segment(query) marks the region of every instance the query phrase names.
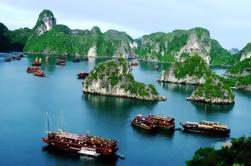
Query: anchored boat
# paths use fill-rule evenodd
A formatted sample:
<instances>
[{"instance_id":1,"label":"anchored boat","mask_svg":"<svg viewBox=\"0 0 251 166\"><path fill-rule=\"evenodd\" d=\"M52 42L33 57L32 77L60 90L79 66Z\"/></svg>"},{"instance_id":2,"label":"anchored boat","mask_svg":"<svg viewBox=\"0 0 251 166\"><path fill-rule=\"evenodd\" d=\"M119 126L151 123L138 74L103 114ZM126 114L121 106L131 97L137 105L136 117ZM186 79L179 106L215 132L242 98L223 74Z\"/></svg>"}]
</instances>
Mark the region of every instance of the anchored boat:
<instances>
[{"instance_id":1,"label":"anchored boat","mask_svg":"<svg viewBox=\"0 0 251 166\"><path fill-rule=\"evenodd\" d=\"M230 130L227 125L220 124L219 122L208 121L196 122L190 122L188 121L184 123L181 123L181 125L185 131L201 133L208 134L217 135L221 135L226 136L230 134Z\"/></svg>"},{"instance_id":2,"label":"anchored boat","mask_svg":"<svg viewBox=\"0 0 251 166\"><path fill-rule=\"evenodd\" d=\"M175 128L175 124L174 120L175 120L174 118L161 116L155 115L148 115L148 117L146 118L150 119L151 119L151 120L154 124L156 127L166 129L173 129Z\"/></svg>"},{"instance_id":3,"label":"anchored boat","mask_svg":"<svg viewBox=\"0 0 251 166\"><path fill-rule=\"evenodd\" d=\"M84 79L90 74L86 72L80 72L82 73L78 73L77 76L78 79Z\"/></svg>"},{"instance_id":4,"label":"anchored boat","mask_svg":"<svg viewBox=\"0 0 251 166\"><path fill-rule=\"evenodd\" d=\"M155 126L152 120L146 117L144 117L141 115L137 115L132 121L131 119L131 124L137 127L142 128L148 130L153 130L151 129L155 128Z\"/></svg>"},{"instance_id":5,"label":"anchored boat","mask_svg":"<svg viewBox=\"0 0 251 166\"><path fill-rule=\"evenodd\" d=\"M58 65L65 66L66 64L66 60L61 59L57 59L56 64Z\"/></svg>"},{"instance_id":6,"label":"anchored boat","mask_svg":"<svg viewBox=\"0 0 251 166\"><path fill-rule=\"evenodd\" d=\"M57 149L65 151L73 152L82 155L86 155L95 157L100 156L112 157L115 156L115 153L118 149L118 142L114 140L109 139L95 136L83 135L68 133L61 131L59 132L48 132L48 136L42 138L42 141L46 143L50 146Z\"/></svg>"}]
</instances>

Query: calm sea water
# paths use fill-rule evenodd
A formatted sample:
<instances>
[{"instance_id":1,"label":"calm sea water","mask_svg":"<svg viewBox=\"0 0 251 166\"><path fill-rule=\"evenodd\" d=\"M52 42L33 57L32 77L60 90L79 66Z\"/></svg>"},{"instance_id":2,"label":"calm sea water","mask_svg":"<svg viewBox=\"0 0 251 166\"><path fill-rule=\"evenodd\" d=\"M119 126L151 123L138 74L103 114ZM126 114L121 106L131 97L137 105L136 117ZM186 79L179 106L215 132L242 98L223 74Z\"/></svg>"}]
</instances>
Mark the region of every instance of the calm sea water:
<instances>
[{"instance_id":1,"label":"calm sea water","mask_svg":"<svg viewBox=\"0 0 251 166\"><path fill-rule=\"evenodd\" d=\"M30 65L34 56L17 61L6 63L0 58L0 140L1 144L0 149L0 165L56 165L60 166L69 165L116 165L120 166L125 165L185 165L185 161L191 158L198 147L212 146L227 139L180 132L168 133L164 131L157 133L151 133L133 128L130 124L130 119L134 118L138 113L145 115L150 114L157 114L169 116L176 118L176 126L179 127L179 122L188 120L192 121L209 120L219 121L228 124L231 129L231 137L238 137L244 135L249 135L251 131L251 93L246 92L236 91L236 104L233 106L216 106L200 104L196 104L186 101L186 97L190 95L194 88L193 86L169 84L161 84L156 81L162 72L154 70L154 65L150 63L141 62L140 66L133 68L133 74L136 80L146 83L154 84L160 94L169 98L164 102L148 102L126 99L83 94L81 81L76 79L76 73L83 71L90 71L94 65L103 60L93 60L77 63L68 62L66 66L55 66L55 59L51 58L43 64L42 68L45 72L48 78L39 78L26 73L26 67ZM55 130L62 127L65 131L85 134L88 130L90 134L116 139L119 140L119 152L126 156L125 160L120 160L109 162L96 160L89 158L71 156L61 153L49 150L45 148L45 144L41 141L41 137L45 136L46 124L45 117L47 111L50 116L51 128ZM215 68L216 72L222 73L222 70ZM167 68L167 65L161 65L161 69ZM1 57L6 54L0 54Z\"/></svg>"}]
</instances>

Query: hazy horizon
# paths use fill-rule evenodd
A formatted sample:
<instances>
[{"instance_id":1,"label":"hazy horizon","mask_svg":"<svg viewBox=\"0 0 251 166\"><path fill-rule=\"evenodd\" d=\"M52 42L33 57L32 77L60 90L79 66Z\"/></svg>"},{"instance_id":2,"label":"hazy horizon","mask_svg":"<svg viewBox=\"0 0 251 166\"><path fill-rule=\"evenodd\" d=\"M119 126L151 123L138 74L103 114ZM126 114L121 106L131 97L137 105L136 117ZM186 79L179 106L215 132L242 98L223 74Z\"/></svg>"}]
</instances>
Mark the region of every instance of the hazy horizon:
<instances>
[{"instance_id":1,"label":"hazy horizon","mask_svg":"<svg viewBox=\"0 0 251 166\"><path fill-rule=\"evenodd\" d=\"M0 5L1 12L0 15L0 21L7 26L11 30L25 27L32 28L35 24L39 13L44 9L48 9L53 12L58 24L64 24L68 26L72 29L90 29L94 26L99 26L103 32L109 29L115 29L120 31L124 31L133 38L137 38L147 34L158 32L170 32L176 29L188 29L196 27L202 27L209 30L212 38L218 40L223 47L227 49L236 48L242 49L248 42L251 42L251 33L248 31L251 30L251 21L250 23L251 11L249 8L251 2L246 0L235 1L233 0L224 0L220 1L212 0L206 0L202 2L199 0L192 0L188 1L180 0L175 1L173 0L150 0L146 2L142 0L129 0L125 2L120 2L113 0L102 1L94 0L91 1L79 0L66 1L62 2L58 0L52 1L47 0L35 2L31 0L17 1L19 0L1 0Z\"/></svg>"}]
</instances>

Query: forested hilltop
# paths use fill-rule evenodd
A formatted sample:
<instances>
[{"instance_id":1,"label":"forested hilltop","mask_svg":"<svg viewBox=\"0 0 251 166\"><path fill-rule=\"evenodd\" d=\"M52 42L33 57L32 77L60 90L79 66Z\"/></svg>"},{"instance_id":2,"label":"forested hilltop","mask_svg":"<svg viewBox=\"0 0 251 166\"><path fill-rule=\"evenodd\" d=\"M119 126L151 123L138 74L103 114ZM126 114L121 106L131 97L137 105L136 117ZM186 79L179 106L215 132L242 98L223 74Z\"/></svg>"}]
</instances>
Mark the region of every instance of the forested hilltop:
<instances>
[{"instance_id":1,"label":"forested hilltop","mask_svg":"<svg viewBox=\"0 0 251 166\"><path fill-rule=\"evenodd\" d=\"M100 28L95 26L90 30L71 29L65 25L58 25L54 14L49 10L43 10L39 15L35 26L31 29L26 28L10 31L4 24L0 24L0 51L23 51L27 53L55 55L98 57L124 57L128 58L132 57L136 57L143 60L157 62L181 62L188 58L192 54L196 53L208 64L214 66L231 66L251 56L250 43L240 51L232 50L228 51L221 46L217 40L211 38L209 30L199 27L194 28L187 30L176 30L168 33L158 32L143 36L137 39L134 39L125 32L121 32L116 30L109 30L105 32L101 32Z\"/></svg>"}]
</instances>

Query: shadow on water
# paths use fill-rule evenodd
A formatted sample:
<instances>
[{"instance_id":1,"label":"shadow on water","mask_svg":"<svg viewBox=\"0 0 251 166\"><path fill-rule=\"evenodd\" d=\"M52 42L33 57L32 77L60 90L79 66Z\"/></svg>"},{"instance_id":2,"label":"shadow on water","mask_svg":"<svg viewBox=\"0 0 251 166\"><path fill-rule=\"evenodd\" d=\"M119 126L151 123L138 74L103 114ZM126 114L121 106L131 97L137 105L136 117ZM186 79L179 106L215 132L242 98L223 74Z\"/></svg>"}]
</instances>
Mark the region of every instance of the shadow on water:
<instances>
[{"instance_id":1,"label":"shadow on water","mask_svg":"<svg viewBox=\"0 0 251 166\"><path fill-rule=\"evenodd\" d=\"M42 152L44 152L56 159L61 161L62 159L64 163L63 165L71 164L75 162L81 164L79 165L84 165L93 166L91 165L98 166L109 166L107 165L111 166L115 166L118 159L117 157L111 158L97 158L86 156L80 156L79 154L63 151L55 149L49 146L46 146L42 147Z\"/></svg>"},{"instance_id":2,"label":"shadow on water","mask_svg":"<svg viewBox=\"0 0 251 166\"><path fill-rule=\"evenodd\" d=\"M179 131L183 133L181 134L187 135L185 136L190 136L195 138L196 137L201 138L205 138L214 139L218 141L226 141L230 139L230 135L226 136L227 135L214 135L210 134L202 133L191 132L183 130L184 131Z\"/></svg>"},{"instance_id":3,"label":"shadow on water","mask_svg":"<svg viewBox=\"0 0 251 166\"><path fill-rule=\"evenodd\" d=\"M191 95L191 94L196 88L196 86L194 85L177 84L171 83L166 83L160 82L159 84L165 89L169 90L176 93L183 93L181 94Z\"/></svg>"},{"instance_id":4,"label":"shadow on water","mask_svg":"<svg viewBox=\"0 0 251 166\"><path fill-rule=\"evenodd\" d=\"M102 112L106 115L108 111L111 115L122 114L128 114L128 111L134 108L146 107L152 110L157 103L157 102L137 100L133 99L116 97L108 96L104 96L92 94L83 94L82 97L83 101L93 109L97 111Z\"/></svg>"},{"instance_id":5,"label":"shadow on water","mask_svg":"<svg viewBox=\"0 0 251 166\"><path fill-rule=\"evenodd\" d=\"M132 129L139 134L141 134L147 137L152 137L161 136L171 138L174 136L175 130L159 129L151 130L147 130L134 126L131 125Z\"/></svg>"},{"instance_id":6,"label":"shadow on water","mask_svg":"<svg viewBox=\"0 0 251 166\"><path fill-rule=\"evenodd\" d=\"M208 104L195 102L191 102L192 104L196 109L196 111L202 114L207 114L220 113L218 112L223 113L227 113L231 111L231 109L232 111L234 106L233 104L227 105L218 105Z\"/></svg>"},{"instance_id":7,"label":"shadow on water","mask_svg":"<svg viewBox=\"0 0 251 166\"><path fill-rule=\"evenodd\" d=\"M156 70L156 66L158 69L158 71L162 71L167 69L172 65L169 63L158 63L160 64L152 62L140 61L139 66L139 67L145 71L151 71Z\"/></svg>"}]
</instances>

